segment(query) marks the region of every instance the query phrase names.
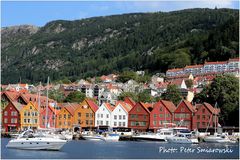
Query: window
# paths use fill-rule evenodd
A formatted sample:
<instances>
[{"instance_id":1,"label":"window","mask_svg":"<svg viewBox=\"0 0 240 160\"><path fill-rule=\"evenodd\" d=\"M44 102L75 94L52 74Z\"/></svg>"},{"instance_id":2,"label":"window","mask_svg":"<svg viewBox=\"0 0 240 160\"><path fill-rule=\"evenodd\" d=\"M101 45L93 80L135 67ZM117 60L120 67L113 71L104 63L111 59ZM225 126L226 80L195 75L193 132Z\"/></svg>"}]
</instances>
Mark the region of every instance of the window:
<instances>
[{"instance_id":1,"label":"window","mask_svg":"<svg viewBox=\"0 0 240 160\"><path fill-rule=\"evenodd\" d=\"M100 125L103 125L103 121L100 121Z\"/></svg>"},{"instance_id":2,"label":"window","mask_svg":"<svg viewBox=\"0 0 240 160\"><path fill-rule=\"evenodd\" d=\"M161 112L163 110L161 106L159 109Z\"/></svg>"},{"instance_id":3,"label":"window","mask_svg":"<svg viewBox=\"0 0 240 160\"><path fill-rule=\"evenodd\" d=\"M93 125L93 120L90 120L90 125Z\"/></svg>"},{"instance_id":4,"label":"window","mask_svg":"<svg viewBox=\"0 0 240 160\"><path fill-rule=\"evenodd\" d=\"M120 116L119 114L119 120L123 119L122 118L121 114Z\"/></svg>"},{"instance_id":5,"label":"window","mask_svg":"<svg viewBox=\"0 0 240 160\"><path fill-rule=\"evenodd\" d=\"M86 119L86 125L90 124L89 123L88 119L87 121Z\"/></svg>"},{"instance_id":6,"label":"window","mask_svg":"<svg viewBox=\"0 0 240 160\"><path fill-rule=\"evenodd\" d=\"M66 114L64 114L64 119L66 119Z\"/></svg>"},{"instance_id":7,"label":"window","mask_svg":"<svg viewBox=\"0 0 240 160\"><path fill-rule=\"evenodd\" d=\"M100 114L97 114L98 119L100 116Z\"/></svg>"},{"instance_id":8,"label":"window","mask_svg":"<svg viewBox=\"0 0 240 160\"><path fill-rule=\"evenodd\" d=\"M158 121L153 121L153 125L156 126L157 122Z\"/></svg>"},{"instance_id":9,"label":"window","mask_svg":"<svg viewBox=\"0 0 240 160\"><path fill-rule=\"evenodd\" d=\"M78 112L78 117L81 117L81 112Z\"/></svg>"},{"instance_id":10,"label":"window","mask_svg":"<svg viewBox=\"0 0 240 160\"><path fill-rule=\"evenodd\" d=\"M127 119L126 118L125 114L124 116L123 114L123 120Z\"/></svg>"},{"instance_id":11,"label":"window","mask_svg":"<svg viewBox=\"0 0 240 160\"><path fill-rule=\"evenodd\" d=\"M71 117L70 113L69 115L68 113L68 119L72 118Z\"/></svg>"},{"instance_id":12,"label":"window","mask_svg":"<svg viewBox=\"0 0 240 160\"><path fill-rule=\"evenodd\" d=\"M24 119L24 123L28 122L26 121L28 120Z\"/></svg>"},{"instance_id":13,"label":"window","mask_svg":"<svg viewBox=\"0 0 240 160\"><path fill-rule=\"evenodd\" d=\"M4 115L7 116L7 111L6 112L5 110Z\"/></svg>"},{"instance_id":14,"label":"window","mask_svg":"<svg viewBox=\"0 0 240 160\"><path fill-rule=\"evenodd\" d=\"M60 127L61 126L61 122L59 122Z\"/></svg>"},{"instance_id":15,"label":"window","mask_svg":"<svg viewBox=\"0 0 240 160\"><path fill-rule=\"evenodd\" d=\"M181 112L184 112L185 110L185 108L183 106L181 109Z\"/></svg>"},{"instance_id":16,"label":"window","mask_svg":"<svg viewBox=\"0 0 240 160\"><path fill-rule=\"evenodd\" d=\"M97 119L97 125L99 125L99 121ZM80 124L80 123L79 122L79 124Z\"/></svg>"},{"instance_id":17,"label":"window","mask_svg":"<svg viewBox=\"0 0 240 160\"><path fill-rule=\"evenodd\" d=\"M89 113L86 113L86 117L89 117Z\"/></svg>"},{"instance_id":18,"label":"window","mask_svg":"<svg viewBox=\"0 0 240 160\"><path fill-rule=\"evenodd\" d=\"M127 126L126 125L125 121L124 123L123 121L123 127Z\"/></svg>"},{"instance_id":19,"label":"window","mask_svg":"<svg viewBox=\"0 0 240 160\"><path fill-rule=\"evenodd\" d=\"M25 110L24 115L25 117L27 114Z\"/></svg>"},{"instance_id":20,"label":"window","mask_svg":"<svg viewBox=\"0 0 240 160\"><path fill-rule=\"evenodd\" d=\"M132 121L131 124L131 126L135 126L135 122Z\"/></svg>"},{"instance_id":21,"label":"window","mask_svg":"<svg viewBox=\"0 0 240 160\"><path fill-rule=\"evenodd\" d=\"M114 122L114 126L117 126L117 122Z\"/></svg>"},{"instance_id":22,"label":"window","mask_svg":"<svg viewBox=\"0 0 240 160\"><path fill-rule=\"evenodd\" d=\"M114 119L116 120L117 119L117 115L114 115Z\"/></svg>"},{"instance_id":23,"label":"window","mask_svg":"<svg viewBox=\"0 0 240 160\"><path fill-rule=\"evenodd\" d=\"M38 114L39 113L35 112L35 116L38 116Z\"/></svg>"},{"instance_id":24,"label":"window","mask_svg":"<svg viewBox=\"0 0 240 160\"><path fill-rule=\"evenodd\" d=\"M106 121L106 125L109 125L109 121Z\"/></svg>"},{"instance_id":25,"label":"window","mask_svg":"<svg viewBox=\"0 0 240 160\"><path fill-rule=\"evenodd\" d=\"M197 120L200 120L200 115L197 115Z\"/></svg>"},{"instance_id":26,"label":"window","mask_svg":"<svg viewBox=\"0 0 240 160\"><path fill-rule=\"evenodd\" d=\"M202 120L205 120L205 115L202 115Z\"/></svg>"},{"instance_id":27,"label":"window","mask_svg":"<svg viewBox=\"0 0 240 160\"><path fill-rule=\"evenodd\" d=\"M30 119L26 119L28 120L28 123L30 123Z\"/></svg>"},{"instance_id":28,"label":"window","mask_svg":"<svg viewBox=\"0 0 240 160\"><path fill-rule=\"evenodd\" d=\"M8 119L6 118L4 118L4 123L8 123Z\"/></svg>"},{"instance_id":29,"label":"window","mask_svg":"<svg viewBox=\"0 0 240 160\"><path fill-rule=\"evenodd\" d=\"M109 114L108 115L107 113L106 118L109 118Z\"/></svg>"},{"instance_id":30,"label":"window","mask_svg":"<svg viewBox=\"0 0 240 160\"><path fill-rule=\"evenodd\" d=\"M133 114L131 114L131 118L135 118L135 115Z\"/></svg>"},{"instance_id":31,"label":"window","mask_svg":"<svg viewBox=\"0 0 240 160\"><path fill-rule=\"evenodd\" d=\"M163 118L163 114L159 114L159 117L162 118Z\"/></svg>"},{"instance_id":32,"label":"window","mask_svg":"<svg viewBox=\"0 0 240 160\"><path fill-rule=\"evenodd\" d=\"M35 119L35 124L37 124L37 119Z\"/></svg>"},{"instance_id":33,"label":"window","mask_svg":"<svg viewBox=\"0 0 240 160\"><path fill-rule=\"evenodd\" d=\"M121 126L121 122L119 122L119 128Z\"/></svg>"},{"instance_id":34,"label":"window","mask_svg":"<svg viewBox=\"0 0 240 160\"><path fill-rule=\"evenodd\" d=\"M30 109L32 109L32 106L30 106Z\"/></svg>"},{"instance_id":35,"label":"window","mask_svg":"<svg viewBox=\"0 0 240 160\"><path fill-rule=\"evenodd\" d=\"M101 114L101 118L103 118L103 114Z\"/></svg>"},{"instance_id":36,"label":"window","mask_svg":"<svg viewBox=\"0 0 240 160\"><path fill-rule=\"evenodd\" d=\"M146 115L143 115L144 120L146 120Z\"/></svg>"},{"instance_id":37,"label":"window","mask_svg":"<svg viewBox=\"0 0 240 160\"><path fill-rule=\"evenodd\" d=\"M32 117L33 116L36 114L34 112L30 112L32 113Z\"/></svg>"},{"instance_id":38,"label":"window","mask_svg":"<svg viewBox=\"0 0 240 160\"><path fill-rule=\"evenodd\" d=\"M157 118L157 114L154 114L154 118Z\"/></svg>"},{"instance_id":39,"label":"window","mask_svg":"<svg viewBox=\"0 0 240 160\"><path fill-rule=\"evenodd\" d=\"M205 113L205 109L203 107L202 112L203 113Z\"/></svg>"},{"instance_id":40,"label":"window","mask_svg":"<svg viewBox=\"0 0 240 160\"><path fill-rule=\"evenodd\" d=\"M204 122L202 122L202 126L204 127L206 123Z\"/></svg>"},{"instance_id":41,"label":"window","mask_svg":"<svg viewBox=\"0 0 240 160\"><path fill-rule=\"evenodd\" d=\"M137 112L140 112L141 108L140 110L140 107L137 107Z\"/></svg>"}]
</instances>

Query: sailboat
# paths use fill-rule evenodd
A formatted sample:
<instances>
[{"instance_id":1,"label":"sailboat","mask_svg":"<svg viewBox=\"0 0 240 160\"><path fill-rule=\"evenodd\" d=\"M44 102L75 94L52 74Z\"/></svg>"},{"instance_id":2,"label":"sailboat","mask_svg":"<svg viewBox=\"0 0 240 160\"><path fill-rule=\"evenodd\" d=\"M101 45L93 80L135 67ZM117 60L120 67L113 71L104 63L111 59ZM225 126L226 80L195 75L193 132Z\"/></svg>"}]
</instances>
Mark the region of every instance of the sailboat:
<instances>
[{"instance_id":1,"label":"sailboat","mask_svg":"<svg viewBox=\"0 0 240 160\"><path fill-rule=\"evenodd\" d=\"M214 110L215 114L214 118L215 116L215 130L214 135L206 136L204 139L205 142L210 143L227 143L232 142L226 135L222 135L217 133L216 129L217 125L216 118L217 101L215 104ZM214 113L212 113L211 118L210 118L208 126L206 130L206 132L208 128L211 120Z\"/></svg>"}]
</instances>

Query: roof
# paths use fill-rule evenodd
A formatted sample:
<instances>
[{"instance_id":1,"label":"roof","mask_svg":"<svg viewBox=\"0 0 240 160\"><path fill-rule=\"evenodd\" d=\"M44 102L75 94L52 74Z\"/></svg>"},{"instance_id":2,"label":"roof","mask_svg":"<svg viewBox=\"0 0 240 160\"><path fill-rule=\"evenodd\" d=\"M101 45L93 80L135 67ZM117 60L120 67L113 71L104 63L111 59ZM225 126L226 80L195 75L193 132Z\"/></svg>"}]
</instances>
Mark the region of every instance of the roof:
<instances>
[{"instance_id":1,"label":"roof","mask_svg":"<svg viewBox=\"0 0 240 160\"><path fill-rule=\"evenodd\" d=\"M227 64L227 61L218 61L220 62L216 61L218 62L205 62L204 65L208 65L217 64Z\"/></svg>"},{"instance_id":2,"label":"roof","mask_svg":"<svg viewBox=\"0 0 240 160\"><path fill-rule=\"evenodd\" d=\"M87 103L94 112L96 112L98 110L98 106L93 102L95 101L90 100L86 100Z\"/></svg>"},{"instance_id":3,"label":"roof","mask_svg":"<svg viewBox=\"0 0 240 160\"><path fill-rule=\"evenodd\" d=\"M139 102L145 109L149 114L150 112L149 108L153 107L152 106L152 104L148 103Z\"/></svg>"},{"instance_id":4,"label":"roof","mask_svg":"<svg viewBox=\"0 0 240 160\"><path fill-rule=\"evenodd\" d=\"M81 106L77 103L65 103L64 108L72 115L74 115L74 111L79 107Z\"/></svg>"},{"instance_id":5,"label":"roof","mask_svg":"<svg viewBox=\"0 0 240 160\"><path fill-rule=\"evenodd\" d=\"M215 114L219 114L220 110L218 108L214 108L211 104L205 102L203 103L204 105L205 106L209 109L211 113Z\"/></svg>"},{"instance_id":6,"label":"roof","mask_svg":"<svg viewBox=\"0 0 240 160\"><path fill-rule=\"evenodd\" d=\"M21 93L19 97L21 96L27 104L29 101L35 102L38 102L39 98L39 96L37 94ZM45 106L46 105L47 97L45 96L40 96L40 100L41 105ZM48 102L54 102L54 100L49 98L48 97Z\"/></svg>"},{"instance_id":7,"label":"roof","mask_svg":"<svg viewBox=\"0 0 240 160\"><path fill-rule=\"evenodd\" d=\"M234 62L238 61L239 63L239 58L233 58L228 60L230 61L228 62Z\"/></svg>"},{"instance_id":8,"label":"roof","mask_svg":"<svg viewBox=\"0 0 240 160\"><path fill-rule=\"evenodd\" d=\"M112 107L110 103L104 103L104 104L109 111L112 112L113 111L115 107L113 105Z\"/></svg>"},{"instance_id":9,"label":"roof","mask_svg":"<svg viewBox=\"0 0 240 160\"><path fill-rule=\"evenodd\" d=\"M167 107L170 112L174 112L176 108L176 107L171 101L161 100L160 100L163 104L166 108Z\"/></svg>"},{"instance_id":10,"label":"roof","mask_svg":"<svg viewBox=\"0 0 240 160\"><path fill-rule=\"evenodd\" d=\"M126 112L128 112L134 107L132 106L131 105L127 103L122 101L118 101L116 104L116 106L120 104Z\"/></svg>"},{"instance_id":11,"label":"roof","mask_svg":"<svg viewBox=\"0 0 240 160\"><path fill-rule=\"evenodd\" d=\"M168 83L170 84L174 84L180 86L181 86L181 85L184 80L185 79L173 79Z\"/></svg>"},{"instance_id":12,"label":"roof","mask_svg":"<svg viewBox=\"0 0 240 160\"><path fill-rule=\"evenodd\" d=\"M132 106L133 107L136 103L133 99L129 97L125 97L124 100L124 102Z\"/></svg>"},{"instance_id":13,"label":"roof","mask_svg":"<svg viewBox=\"0 0 240 160\"><path fill-rule=\"evenodd\" d=\"M179 71L183 71L183 68L175 68L173 69L168 69L167 72L174 72Z\"/></svg>"},{"instance_id":14,"label":"roof","mask_svg":"<svg viewBox=\"0 0 240 160\"><path fill-rule=\"evenodd\" d=\"M203 67L202 63L201 65L194 65L186 66L185 69L190 68L199 68Z\"/></svg>"},{"instance_id":15,"label":"roof","mask_svg":"<svg viewBox=\"0 0 240 160\"><path fill-rule=\"evenodd\" d=\"M18 92L10 91L5 91L1 94L5 94L8 98L10 101L14 101L18 98L20 94Z\"/></svg>"},{"instance_id":16,"label":"roof","mask_svg":"<svg viewBox=\"0 0 240 160\"><path fill-rule=\"evenodd\" d=\"M179 104L182 102L185 103L185 104L191 112L195 112L196 111L192 105L191 103L186 100L183 99Z\"/></svg>"},{"instance_id":17,"label":"roof","mask_svg":"<svg viewBox=\"0 0 240 160\"><path fill-rule=\"evenodd\" d=\"M12 102L11 102L19 112L20 112L20 111L25 105L22 104L17 102L18 101L14 101Z\"/></svg>"}]
</instances>

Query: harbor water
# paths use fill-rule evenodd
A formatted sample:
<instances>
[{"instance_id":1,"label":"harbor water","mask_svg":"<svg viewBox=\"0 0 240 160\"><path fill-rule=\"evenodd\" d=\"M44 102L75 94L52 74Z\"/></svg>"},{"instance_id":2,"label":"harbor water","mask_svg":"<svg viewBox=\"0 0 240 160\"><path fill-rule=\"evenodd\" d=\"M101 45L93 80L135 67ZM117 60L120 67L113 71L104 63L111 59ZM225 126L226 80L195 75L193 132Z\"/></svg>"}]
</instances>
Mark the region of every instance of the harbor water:
<instances>
[{"instance_id":1,"label":"harbor water","mask_svg":"<svg viewBox=\"0 0 240 160\"><path fill-rule=\"evenodd\" d=\"M162 142L152 142L122 141L116 142L94 141L76 140L70 141L66 144L63 147L60 151L40 151L28 150L10 149L6 148L6 145L10 139L8 138L1 138L1 159L150 159L197 159L239 159L239 144L210 144L206 143L194 144L173 144Z\"/></svg>"}]
</instances>

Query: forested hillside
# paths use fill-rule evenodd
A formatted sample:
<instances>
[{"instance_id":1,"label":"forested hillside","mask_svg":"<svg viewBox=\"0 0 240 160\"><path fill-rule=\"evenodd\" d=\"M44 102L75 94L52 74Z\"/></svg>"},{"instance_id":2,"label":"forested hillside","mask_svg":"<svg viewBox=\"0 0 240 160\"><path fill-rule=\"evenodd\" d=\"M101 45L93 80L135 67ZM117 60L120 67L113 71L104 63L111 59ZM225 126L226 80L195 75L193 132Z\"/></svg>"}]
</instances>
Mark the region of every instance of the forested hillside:
<instances>
[{"instance_id":1,"label":"forested hillside","mask_svg":"<svg viewBox=\"0 0 240 160\"><path fill-rule=\"evenodd\" d=\"M210 61L216 61L225 60L238 56L239 48L239 11L230 9L190 9L181 11L167 12L145 13L139 13L90 18L81 20L71 21L60 20L49 22L44 27L24 26L20 26L1 28L2 44L1 66L2 68L2 83L14 83L19 81L20 76L22 81L27 82L45 82L47 77L50 76L52 80L58 80L67 77L73 81L77 79L124 71L125 70L146 70L150 73L160 72L164 72L169 68L184 67L185 65L203 63L205 60Z\"/></svg>"}]
</instances>

